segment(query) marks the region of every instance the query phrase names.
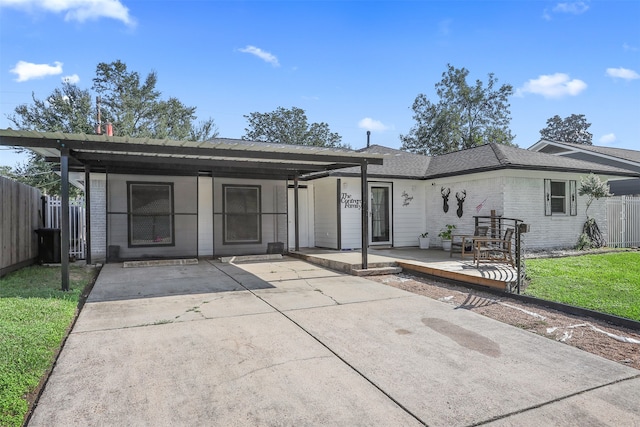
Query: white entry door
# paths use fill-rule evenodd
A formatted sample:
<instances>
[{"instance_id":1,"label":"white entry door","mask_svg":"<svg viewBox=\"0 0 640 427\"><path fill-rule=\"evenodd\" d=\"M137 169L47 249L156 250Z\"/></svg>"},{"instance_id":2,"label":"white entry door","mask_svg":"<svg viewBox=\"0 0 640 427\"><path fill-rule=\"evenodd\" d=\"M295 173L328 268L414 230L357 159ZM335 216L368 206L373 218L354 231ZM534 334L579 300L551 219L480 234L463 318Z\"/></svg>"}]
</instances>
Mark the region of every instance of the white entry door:
<instances>
[{"instance_id":1,"label":"white entry door","mask_svg":"<svg viewBox=\"0 0 640 427\"><path fill-rule=\"evenodd\" d=\"M370 212L369 219L369 245L390 245L392 242L392 207L391 203L392 187L392 183L369 183L369 187L370 203L369 208Z\"/></svg>"},{"instance_id":2,"label":"white entry door","mask_svg":"<svg viewBox=\"0 0 640 427\"><path fill-rule=\"evenodd\" d=\"M313 246L312 241L313 226L310 221L309 208L309 196L307 188L299 188L298 191L299 203L298 207L299 221L299 246L300 248ZM294 189L290 188L288 191L288 248L295 248L295 214Z\"/></svg>"}]
</instances>

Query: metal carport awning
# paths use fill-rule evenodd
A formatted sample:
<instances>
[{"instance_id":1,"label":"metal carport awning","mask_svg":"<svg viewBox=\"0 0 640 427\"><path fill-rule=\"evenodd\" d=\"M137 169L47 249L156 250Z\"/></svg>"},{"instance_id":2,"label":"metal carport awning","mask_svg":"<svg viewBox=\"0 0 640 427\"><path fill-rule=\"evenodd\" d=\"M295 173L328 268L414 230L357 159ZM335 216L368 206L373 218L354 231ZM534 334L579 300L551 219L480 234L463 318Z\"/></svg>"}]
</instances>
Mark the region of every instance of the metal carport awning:
<instances>
[{"instance_id":1,"label":"metal carport awning","mask_svg":"<svg viewBox=\"0 0 640 427\"><path fill-rule=\"evenodd\" d=\"M333 148L289 145L220 138L207 141L178 141L165 139L135 138L101 135L73 134L54 132L17 131L9 129L0 129L0 145L27 148L41 155L49 162L59 163L62 180L61 253L68 253L69 239L69 171L84 172L87 178L90 172L121 172L153 174L194 174L224 177L292 180L297 183L299 177L316 172L359 166L361 170L362 196L362 268L367 269L368 221L367 165L383 165L383 156ZM62 289L67 291L69 282L68 257L62 256ZM294 191L295 203L297 207L298 191ZM295 224L297 236L298 220L296 216Z\"/></svg>"}]
</instances>

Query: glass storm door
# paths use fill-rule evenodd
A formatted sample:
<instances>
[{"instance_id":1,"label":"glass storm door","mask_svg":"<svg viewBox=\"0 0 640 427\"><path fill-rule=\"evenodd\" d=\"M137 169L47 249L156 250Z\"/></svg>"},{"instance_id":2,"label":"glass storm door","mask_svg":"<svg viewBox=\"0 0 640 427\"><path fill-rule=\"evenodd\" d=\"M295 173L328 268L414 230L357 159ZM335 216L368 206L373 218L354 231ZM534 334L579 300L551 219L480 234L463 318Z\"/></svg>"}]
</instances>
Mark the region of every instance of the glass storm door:
<instances>
[{"instance_id":1,"label":"glass storm door","mask_svg":"<svg viewBox=\"0 0 640 427\"><path fill-rule=\"evenodd\" d=\"M391 219L391 184L373 183L369 185L370 201L370 222L369 226L370 244L375 245L386 245L391 244L392 240Z\"/></svg>"}]
</instances>

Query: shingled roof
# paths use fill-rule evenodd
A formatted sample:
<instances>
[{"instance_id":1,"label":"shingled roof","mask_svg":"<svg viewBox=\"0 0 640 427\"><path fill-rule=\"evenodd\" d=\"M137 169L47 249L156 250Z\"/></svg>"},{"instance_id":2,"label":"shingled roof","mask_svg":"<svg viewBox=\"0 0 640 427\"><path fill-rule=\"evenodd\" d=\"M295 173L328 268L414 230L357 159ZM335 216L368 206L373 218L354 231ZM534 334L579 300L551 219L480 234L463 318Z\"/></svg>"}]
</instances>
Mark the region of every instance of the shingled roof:
<instances>
[{"instance_id":1,"label":"shingled roof","mask_svg":"<svg viewBox=\"0 0 640 427\"><path fill-rule=\"evenodd\" d=\"M367 171L368 177L402 178L409 179L422 179L424 178L432 158L427 156L412 153L375 144L363 149L357 150L358 153L369 155L383 155L383 165L369 165ZM344 168L339 171L331 171L330 174L336 176L360 176L360 167Z\"/></svg>"},{"instance_id":2,"label":"shingled roof","mask_svg":"<svg viewBox=\"0 0 640 427\"><path fill-rule=\"evenodd\" d=\"M382 155L384 160L383 165L368 165L368 177L402 178L407 179L432 179L441 177L461 175L494 170L509 169L553 171L603 174L621 176L638 176L628 170L606 165L528 150L496 143L488 144L433 157L416 154L379 145L374 145L356 152L371 155ZM360 176L359 167L342 169L318 174L312 174L307 178L312 179L329 174L333 176Z\"/></svg>"},{"instance_id":3,"label":"shingled roof","mask_svg":"<svg viewBox=\"0 0 640 427\"><path fill-rule=\"evenodd\" d=\"M434 178L503 169L543 170L552 171L589 173L596 173L612 175L630 176L632 174L627 170L605 165L532 151L496 143L491 143L484 145L443 155L433 157L425 177L430 179Z\"/></svg>"}]
</instances>

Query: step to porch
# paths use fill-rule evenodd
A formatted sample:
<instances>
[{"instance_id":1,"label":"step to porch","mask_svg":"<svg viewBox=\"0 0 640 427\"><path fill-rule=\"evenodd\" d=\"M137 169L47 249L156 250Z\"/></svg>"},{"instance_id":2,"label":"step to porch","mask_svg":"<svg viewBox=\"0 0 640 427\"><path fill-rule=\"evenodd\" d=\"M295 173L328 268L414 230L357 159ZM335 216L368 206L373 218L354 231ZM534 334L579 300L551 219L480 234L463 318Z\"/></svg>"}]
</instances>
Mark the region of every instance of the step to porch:
<instances>
[{"instance_id":1,"label":"step to porch","mask_svg":"<svg viewBox=\"0 0 640 427\"><path fill-rule=\"evenodd\" d=\"M365 269L353 269L349 272L353 275L358 276L371 276L380 275L397 274L402 272L402 268L395 266L386 266L384 267L376 267Z\"/></svg>"}]
</instances>

